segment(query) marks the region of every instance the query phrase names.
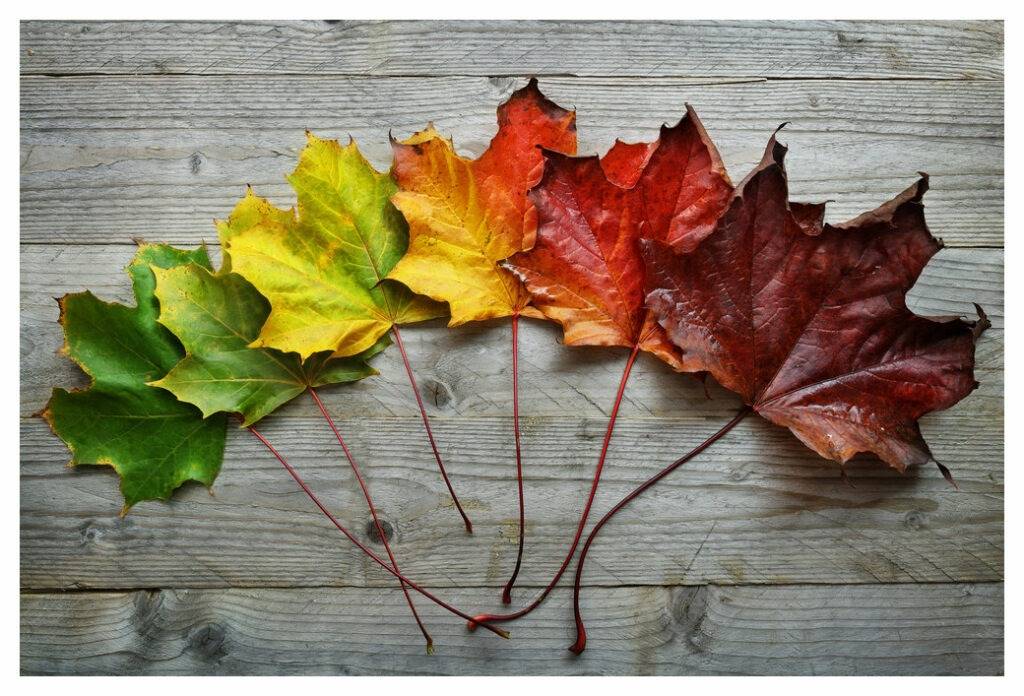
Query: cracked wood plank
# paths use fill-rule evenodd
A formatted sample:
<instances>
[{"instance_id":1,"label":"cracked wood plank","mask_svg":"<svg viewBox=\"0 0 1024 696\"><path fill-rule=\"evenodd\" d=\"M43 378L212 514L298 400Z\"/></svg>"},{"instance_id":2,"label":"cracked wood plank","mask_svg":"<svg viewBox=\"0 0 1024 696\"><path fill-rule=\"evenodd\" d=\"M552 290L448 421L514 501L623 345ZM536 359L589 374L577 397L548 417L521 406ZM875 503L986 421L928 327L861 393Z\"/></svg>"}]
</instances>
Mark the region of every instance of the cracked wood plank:
<instances>
[{"instance_id":1,"label":"cracked wood plank","mask_svg":"<svg viewBox=\"0 0 1024 696\"><path fill-rule=\"evenodd\" d=\"M936 457L952 468L961 489L952 489L932 466L902 476L869 458L849 465L853 488L841 481L837 467L817 457L785 430L753 418L633 504L605 529L584 577L586 584L815 583L986 581L1003 578L1002 383L995 376L956 408L926 417L921 425ZM145 502L122 520L116 477L107 467L67 469L68 451L39 418L22 420L21 585L33 589L263 586L388 586L392 579L360 555L316 510L278 465L247 432L230 428L225 466L211 494L199 486L185 486L171 503ZM517 529L511 423L507 417L435 418L435 433L457 490L477 530L473 536L463 534L416 417L371 418L347 412L344 388L324 393L352 450L365 470L383 518L395 529L394 550L409 576L432 587L501 586L514 561ZM527 556L520 579L521 587L543 585L568 548L567 529L578 517L607 420L566 414L556 418L527 418L523 424L528 523ZM710 404L662 418L624 416L619 422L594 510L600 513L657 470L719 427L739 405L720 392ZM367 537L368 513L324 422L287 408L260 428L354 531Z\"/></svg>"}]
</instances>

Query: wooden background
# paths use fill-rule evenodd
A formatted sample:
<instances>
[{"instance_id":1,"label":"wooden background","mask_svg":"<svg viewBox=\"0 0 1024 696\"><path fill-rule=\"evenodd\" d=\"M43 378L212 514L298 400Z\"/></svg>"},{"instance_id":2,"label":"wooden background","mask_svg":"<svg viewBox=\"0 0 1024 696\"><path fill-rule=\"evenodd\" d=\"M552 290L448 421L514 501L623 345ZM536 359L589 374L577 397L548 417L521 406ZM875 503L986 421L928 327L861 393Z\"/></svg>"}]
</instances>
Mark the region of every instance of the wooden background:
<instances>
[{"instance_id":1,"label":"wooden background","mask_svg":"<svg viewBox=\"0 0 1024 696\"><path fill-rule=\"evenodd\" d=\"M995 674L1003 671L1003 33L1001 23L785 23L311 22L288 23L30 22L21 26L21 662L23 673L136 674L524 674ZM785 120L793 194L800 200L833 199L828 219L843 220L892 196L925 170L934 177L926 202L930 226L947 243L912 293L911 307L924 314L970 314L972 300L984 306L994 325L978 345L978 390L955 408L923 419L924 435L961 484L954 491L931 466L902 477L867 459L852 468L853 488L787 432L753 418L619 516L595 547L585 578L584 605L591 645L581 659L571 656L570 592L564 587L530 617L512 625L513 641L466 632L459 621L425 601L418 602L438 645L428 658L395 583L345 542L247 433L230 431L224 470L212 492L188 486L170 504L144 503L122 520L115 475L107 468L67 469L68 451L36 417L52 386L84 385L83 375L61 356L55 296L90 288L103 298L131 301L125 266L136 238L192 245L216 240L211 220L225 216L248 183L281 205L294 200L284 181L309 128L326 137L353 136L379 168L389 163L388 131L403 137L431 120L467 154L480 154L495 130L494 109L530 74L557 103L578 108L580 153L603 152L615 138L648 139L693 103L737 181L755 163L771 130ZM466 609L497 609L500 587L514 563L516 520L507 321L450 331L438 324L405 331L448 466L478 532L466 537L437 474L395 350L379 358L380 378L324 392L375 490L404 572ZM591 475L625 351L562 348L555 327L529 321L522 336L522 396L529 535L517 606L547 581L566 548ZM719 427L739 404L719 387L706 402L701 387L644 356L629 386L595 513ZM351 526L365 535L369 517L326 427L303 398L266 421L264 429Z\"/></svg>"}]
</instances>

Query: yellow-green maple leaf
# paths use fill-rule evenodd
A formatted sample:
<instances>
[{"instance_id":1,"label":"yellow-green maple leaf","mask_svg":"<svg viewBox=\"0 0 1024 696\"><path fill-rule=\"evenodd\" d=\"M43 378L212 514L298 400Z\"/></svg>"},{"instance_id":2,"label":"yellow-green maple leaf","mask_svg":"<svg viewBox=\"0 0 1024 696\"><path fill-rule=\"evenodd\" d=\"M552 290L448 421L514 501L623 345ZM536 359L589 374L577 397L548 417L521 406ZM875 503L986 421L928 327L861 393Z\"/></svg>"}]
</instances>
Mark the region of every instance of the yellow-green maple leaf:
<instances>
[{"instance_id":1,"label":"yellow-green maple leaf","mask_svg":"<svg viewBox=\"0 0 1024 696\"><path fill-rule=\"evenodd\" d=\"M298 166L288 178L298 197L297 210L281 210L248 191L227 220L217 223L228 269L243 276L269 300L272 310L252 346L298 353L304 358L327 349L339 357L356 355L370 348L395 324L412 323L446 315L444 305L413 294L408 288L386 277L408 246L408 226L390 200L397 188L389 174L377 172L362 155L352 140L346 146L307 133L308 143L300 155Z\"/></svg>"},{"instance_id":2,"label":"yellow-green maple leaf","mask_svg":"<svg viewBox=\"0 0 1024 696\"><path fill-rule=\"evenodd\" d=\"M180 400L197 406L205 417L221 412L241 414L246 428L308 389L332 384L353 382L378 373L366 361L389 345L388 336L384 336L366 352L346 358L332 358L329 350L300 361L298 354L247 347L258 334L270 310L267 301L240 275L222 270L216 274L195 262L166 269L153 267L156 283L155 293L160 305L159 322L176 336L187 353L162 379L149 384L168 390Z\"/></svg>"}]
</instances>

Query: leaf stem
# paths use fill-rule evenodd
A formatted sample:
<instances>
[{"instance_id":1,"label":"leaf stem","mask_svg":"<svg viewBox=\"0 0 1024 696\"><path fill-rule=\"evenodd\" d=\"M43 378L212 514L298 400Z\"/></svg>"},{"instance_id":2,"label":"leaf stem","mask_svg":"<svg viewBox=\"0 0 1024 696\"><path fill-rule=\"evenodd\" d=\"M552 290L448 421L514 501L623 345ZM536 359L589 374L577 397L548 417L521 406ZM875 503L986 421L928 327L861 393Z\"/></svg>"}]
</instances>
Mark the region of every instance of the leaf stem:
<instances>
[{"instance_id":1,"label":"leaf stem","mask_svg":"<svg viewBox=\"0 0 1024 696\"><path fill-rule=\"evenodd\" d=\"M569 650L578 655L585 651L587 639L585 628L581 614L579 601L582 575L586 558L590 547L604 525L622 509L656 483L702 452L730 431L751 412L751 407L744 405L732 419L715 433L689 452L657 473L627 495L600 519L589 534L578 559L574 585L574 612L577 635L576 640Z\"/></svg>"},{"instance_id":2,"label":"leaf stem","mask_svg":"<svg viewBox=\"0 0 1024 696\"><path fill-rule=\"evenodd\" d=\"M590 491L571 546L560 568L546 587L529 605L515 612L504 614L479 614L466 625L470 630L474 630L477 624L483 622L499 622L517 619L530 613L539 606L558 583L571 561L582 536L597 490L619 410L629 376L639 352L639 342L633 346L632 351L625 365L609 420L597 466L594 473Z\"/></svg>"},{"instance_id":3,"label":"leaf stem","mask_svg":"<svg viewBox=\"0 0 1024 696\"><path fill-rule=\"evenodd\" d=\"M391 568L386 562L364 544L339 522L317 497L297 472L277 451L252 425L246 428L274 455L310 499L333 524L340 531L365 554L387 572L433 602L452 613L469 621L474 621L473 617L461 611L440 599L405 576ZM490 625L483 624L484 628L503 638L509 638L509 633Z\"/></svg>"},{"instance_id":4,"label":"leaf stem","mask_svg":"<svg viewBox=\"0 0 1024 696\"><path fill-rule=\"evenodd\" d=\"M472 524L462 507L445 469L435 441L427 414L401 336L398 325L394 324L391 329L400 352L422 419L432 450L442 477L453 500L455 507L463 519L467 533L472 534L473 530Z\"/></svg>"},{"instance_id":5,"label":"leaf stem","mask_svg":"<svg viewBox=\"0 0 1024 696\"><path fill-rule=\"evenodd\" d=\"M525 533L525 508L523 475L521 453L521 436L519 424L518 375L518 331L520 314L517 310L512 316L512 377L513 417L518 493L519 523L519 532L517 556L514 570L504 588L502 595L502 603L506 605L511 604L511 592L521 568L524 547Z\"/></svg>"},{"instance_id":6,"label":"leaf stem","mask_svg":"<svg viewBox=\"0 0 1024 696\"><path fill-rule=\"evenodd\" d=\"M336 437L348 461L366 502L378 534L382 542L392 566L396 572L400 572L398 565L380 521L368 487L357 464L334 421L314 388L309 386L308 391ZM413 616L426 642L426 650L428 654L433 654L433 641L431 636L420 618L412 598L405 583L400 578L399 582Z\"/></svg>"}]
</instances>

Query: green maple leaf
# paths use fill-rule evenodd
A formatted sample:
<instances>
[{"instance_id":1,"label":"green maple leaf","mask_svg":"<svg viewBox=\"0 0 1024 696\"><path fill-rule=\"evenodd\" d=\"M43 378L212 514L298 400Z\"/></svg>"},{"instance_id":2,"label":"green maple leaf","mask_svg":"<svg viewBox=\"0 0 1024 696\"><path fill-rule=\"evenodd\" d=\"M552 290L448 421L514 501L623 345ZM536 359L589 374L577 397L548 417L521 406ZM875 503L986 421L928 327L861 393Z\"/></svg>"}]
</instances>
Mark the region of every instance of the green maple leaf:
<instances>
[{"instance_id":1,"label":"green maple leaf","mask_svg":"<svg viewBox=\"0 0 1024 696\"><path fill-rule=\"evenodd\" d=\"M317 353L303 361L297 354L262 348L250 348L270 312L270 305L251 284L238 274L222 271L216 274L197 263L167 269L153 268L157 281L156 294L160 304L159 322L173 332L185 347L186 355L167 375L152 384L167 389L181 400L194 404L206 415L221 412L242 413L245 426L251 425L308 388L358 380L378 373L365 362L390 344L386 335L361 354L346 358L331 358L330 351Z\"/></svg>"},{"instance_id":2,"label":"green maple leaf","mask_svg":"<svg viewBox=\"0 0 1024 696\"><path fill-rule=\"evenodd\" d=\"M155 280L152 268L165 269L188 264L210 267L206 249L187 251L163 245L143 245L127 270L133 282L136 307L104 302L88 292L67 295L59 300L65 337L64 352L92 378L90 387L78 391L56 388L41 415L72 452L71 466L86 464L110 465L119 473L125 503L122 514L139 501L169 498L175 489L190 479L211 487L221 467L225 438L225 416L205 418L195 407L177 400L170 392L146 384L165 375L184 355L180 344L168 330L157 323L159 308L154 294Z\"/></svg>"},{"instance_id":3,"label":"green maple leaf","mask_svg":"<svg viewBox=\"0 0 1024 696\"><path fill-rule=\"evenodd\" d=\"M390 200L398 188L389 174L377 172L364 158L353 141L346 146L307 134L308 140L295 170L289 177L298 199L298 211L282 211L249 191L227 220L217 225L229 268L247 279L270 302L271 310L252 346L274 348L306 358L321 351L333 351L337 357L356 355L372 347L395 324L412 323L446 315L446 305L412 293L402 284L385 278L408 248L408 226Z\"/></svg>"}]
</instances>

